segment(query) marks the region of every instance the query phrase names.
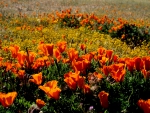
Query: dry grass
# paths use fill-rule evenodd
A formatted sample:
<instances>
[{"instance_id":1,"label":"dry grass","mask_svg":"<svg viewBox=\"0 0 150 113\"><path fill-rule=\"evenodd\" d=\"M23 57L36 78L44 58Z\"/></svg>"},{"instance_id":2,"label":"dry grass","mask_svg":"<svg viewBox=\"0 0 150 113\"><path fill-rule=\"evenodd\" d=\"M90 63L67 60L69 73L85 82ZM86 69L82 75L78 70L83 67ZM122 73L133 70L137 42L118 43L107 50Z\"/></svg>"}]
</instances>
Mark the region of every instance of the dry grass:
<instances>
[{"instance_id":1,"label":"dry grass","mask_svg":"<svg viewBox=\"0 0 150 113\"><path fill-rule=\"evenodd\" d=\"M56 10L60 11L68 8L77 9L79 9L80 12L87 13L95 13L99 15L107 15L110 17L122 17L128 19L137 19L148 20L150 17L150 0L127 0L2 0L0 3L4 3L0 5L0 12L12 13L18 14L20 12L27 14L32 14L33 12L40 13L44 12L47 13L55 12Z\"/></svg>"}]
</instances>

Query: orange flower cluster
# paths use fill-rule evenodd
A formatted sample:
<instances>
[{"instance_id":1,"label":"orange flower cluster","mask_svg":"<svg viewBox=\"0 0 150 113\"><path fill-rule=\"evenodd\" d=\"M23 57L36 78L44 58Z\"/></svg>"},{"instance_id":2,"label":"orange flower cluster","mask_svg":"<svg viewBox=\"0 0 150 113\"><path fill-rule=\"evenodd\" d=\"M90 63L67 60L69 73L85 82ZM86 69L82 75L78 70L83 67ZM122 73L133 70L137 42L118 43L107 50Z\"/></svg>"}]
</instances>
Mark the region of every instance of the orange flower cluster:
<instances>
[{"instance_id":1,"label":"orange flower cluster","mask_svg":"<svg viewBox=\"0 0 150 113\"><path fill-rule=\"evenodd\" d=\"M84 93L89 93L90 91L90 86L87 84L85 84L85 77L83 77L79 75L80 73L80 71L76 71L75 73L71 72L66 73L64 76L64 80L67 84L70 89L75 90L76 90L76 89L78 86L81 90L82 88Z\"/></svg>"},{"instance_id":2,"label":"orange flower cluster","mask_svg":"<svg viewBox=\"0 0 150 113\"><path fill-rule=\"evenodd\" d=\"M4 58L0 57L0 67L2 67L7 71L11 70L20 80L23 80L27 70L32 69L34 73L35 74L31 74L31 78L29 78L28 82L31 83L31 82L37 85L39 89L44 91L48 97L58 100L60 97L61 90L63 90L58 87L58 81L56 80L52 80L47 82L42 85L43 79L44 78L42 73L40 69L41 68L46 66L47 67L61 61L65 63L69 64L72 69L72 71L68 71L70 72L64 74L64 81L68 87L72 90L76 90L78 88L82 90L84 94L89 93L91 92L91 88L94 83L91 82L95 80L92 78L97 78L95 79L99 82L103 77L104 79L108 76L111 76L115 81L116 82L122 82L124 79L127 70L131 72L135 71L139 71L143 73L144 78L148 78L150 75L150 57L148 56L143 57L125 58L120 58L116 55L114 54L113 50L108 50L102 47L98 47L97 51L86 53L79 55L79 51L78 51L74 48L67 48L67 42L63 41L62 42L58 42L56 45L52 44L46 44L42 41L38 46L39 53L35 53L29 50L25 51L20 51L20 47L16 45L10 46L6 52L10 52L12 57L11 61L4 61ZM5 93L0 93L0 103L5 107L6 107L10 106L13 102L17 94L16 92L12 92L14 93L3 94ZM108 99L109 93L105 92L106 91L101 91L98 95L102 107L107 109L109 104ZM86 71L91 68L91 61L94 60L99 63L99 67L98 68L99 72L95 71L90 74ZM40 108L44 106L45 102L41 100L37 100L36 102L39 107ZM139 104L140 105L142 109L146 109L144 104L146 103L141 100L140 99ZM86 46L82 44L80 49L85 50ZM56 63L54 59L58 59ZM88 83L86 83L86 79L88 79ZM67 56L64 56L64 52L65 54Z\"/></svg>"},{"instance_id":3,"label":"orange flower cluster","mask_svg":"<svg viewBox=\"0 0 150 113\"><path fill-rule=\"evenodd\" d=\"M73 22L76 17L80 23L81 26L89 26L93 27L96 22L99 26L98 27L99 30L101 30L104 28L102 27L105 23L112 24L114 25L109 30L112 32L112 31L116 31L122 28L124 24L125 24L129 23L127 21L122 19L123 18L118 18L115 22L114 18L110 19L111 18L107 18L109 17L105 15L101 17L99 17L92 13L93 14L82 14L77 11L76 12L75 14L72 14L72 10L71 8L69 9L61 11L63 12L58 12L57 10L56 14L58 18L59 19L64 20L62 19L67 18L72 19Z\"/></svg>"},{"instance_id":4,"label":"orange flower cluster","mask_svg":"<svg viewBox=\"0 0 150 113\"><path fill-rule=\"evenodd\" d=\"M124 58L122 61L122 63L126 64L127 69L132 73L133 71L138 70L136 71L141 71L146 79L147 78L150 76L150 64L149 66L150 62L150 57L148 56L146 56L141 58L140 57L128 58Z\"/></svg>"},{"instance_id":5,"label":"orange flower cluster","mask_svg":"<svg viewBox=\"0 0 150 113\"><path fill-rule=\"evenodd\" d=\"M70 63L70 65L74 71L75 72L79 72L85 75L86 74L86 70L90 68L91 62L92 58L93 59L99 62L102 73L107 76L110 75L114 80L118 82L123 81L126 71L126 69L130 71L131 73L136 70L142 72L145 78L149 77L150 73L150 65L149 67L150 62L150 58L149 56L141 57L143 58L138 57L132 58L120 58L116 55L114 54L112 50L106 50L105 48L101 47L98 48L97 51L84 54L84 55L79 56L79 52L73 48L67 48L67 42L63 41L56 44L56 48L54 48L54 44L44 44L44 42L40 43L38 47L39 50L41 50L42 54L40 52L39 55L41 57L37 57L37 54L28 50L26 51L28 52L22 51L20 51L18 46L16 45L11 46L7 49L11 51L12 58L14 58L19 62L15 63L9 61L5 62L2 62L4 58L0 57L0 66L5 67L6 71L11 70L16 75L20 78L24 78L23 77L26 72L21 69L29 69L38 70L37 73L39 73L39 69L45 66L48 66L54 63L54 58L56 58L58 63L61 59L64 63ZM34 74L33 77L34 78L29 80L35 83L35 84L40 85L42 81L42 77L41 74ZM67 58L62 55L65 51L66 52L68 57L69 58Z\"/></svg>"},{"instance_id":6,"label":"orange flower cluster","mask_svg":"<svg viewBox=\"0 0 150 113\"><path fill-rule=\"evenodd\" d=\"M105 15L100 17L92 13L93 14L89 14L83 13L82 14L77 11L75 12L77 13L72 14L72 9L66 9L68 10L64 10L61 12L56 12L57 19L61 24L61 26L64 26L78 28L81 26L85 26L90 29L95 30L99 30L97 31L104 33L112 35L110 36L116 38L117 36L121 40L125 42L127 43L125 44L132 45L133 42L134 44L133 48L134 47L140 45L142 45L142 42L146 40L148 42L150 41L145 37L149 37L150 36L149 34L150 28L149 30L149 25L144 25L143 22L138 22L128 21L124 19L120 18L114 20L114 18L107 18L109 17ZM139 34L142 33L142 35L136 35ZM130 31L128 30L126 29L130 29ZM143 30L143 31L141 30L142 28ZM133 30L136 29L138 30Z\"/></svg>"},{"instance_id":7,"label":"orange flower cluster","mask_svg":"<svg viewBox=\"0 0 150 113\"><path fill-rule=\"evenodd\" d=\"M43 30L43 26L41 25L34 27L29 26L25 25L21 25L23 26L16 27L17 32L18 31L22 30L33 31L39 31L39 32ZM16 22L16 24L17 24L17 23Z\"/></svg>"},{"instance_id":8,"label":"orange flower cluster","mask_svg":"<svg viewBox=\"0 0 150 113\"><path fill-rule=\"evenodd\" d=\"M39 44L38 49L42 51L45 56L52 56L53 54L53 49L54 45L52 44Z\"/></svg>"},{"instance_id":9,"label":"orange flower cluster","mask_svg":"<svg viewBox=\"0 0 150 113\"><path fill-rule=\"evenodd\" d=\"M117 82L120 82L124 80L124 78L126 71L124 67L124 64L120 63L116 64L113 64L109 66L104 66L102 70L103 70L103 71L107 76L110 72L110 76Z\"/></svg>"},{"instance_id":10,"label":"orange flower cluster","mask_svg":"<svg viewBox=\"0 0 150 113\"><path fill-rule=\"evenodd\" d=\"M117 55L113 54L113 50L106 50L105 48L101 47L98 48L97 52L93 52L87 53L84 55L78 56L79 52L73 48L71 48L67 49L67 43L64 41L56 43L56 49L54 48L54 44L45 44L43 43L39 44L38 49L41 50L42 54L38 54L43 56L36 58L37 54L28 50L27 52L23 51L19 51L19 47L16 45L8 47L11 53L13 59L14 58L18 61L17 63L7 62L1 63L3 62L3 58L1 58L0 63L1 66L5 66L6 67L6 71L11 70L18 76L22 79L24 74L25 74L24 70L20 70L19 68L31 68L37 71L40 67L47 66L54 63L54 58L56 58L58 63L61 59L64 63L70 63L74 71L79 71L83 74L86 74L86 70L91 67L90 66L91 60L94 59L99 62L101 67L100 67L104 75L108 76L109 74L118 82L123 81L124 76L127 68L131 73L136 70L142 72L145 78L149 77L150 75L150 69L149 65L150 61L150 57L147 56L142 58L138 57L132 58L119 58ZM66 52L69 58L63 57L62 52Z\"/></svg>"}]
</instances>

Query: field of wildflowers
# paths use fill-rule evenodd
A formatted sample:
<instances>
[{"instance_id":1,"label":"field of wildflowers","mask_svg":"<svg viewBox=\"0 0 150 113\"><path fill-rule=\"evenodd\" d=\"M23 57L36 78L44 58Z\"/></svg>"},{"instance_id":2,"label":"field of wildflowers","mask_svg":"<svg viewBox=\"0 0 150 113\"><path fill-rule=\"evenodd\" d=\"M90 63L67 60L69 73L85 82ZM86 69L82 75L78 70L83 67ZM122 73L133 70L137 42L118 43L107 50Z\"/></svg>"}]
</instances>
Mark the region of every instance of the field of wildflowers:
<instances>
[{"instance_id":1,"label":"field of wildflowers","mask_svg":"<svg viewBox=\"0 0 150 113\"><path fill-rule=\"evenodd\" d=\"M133 3L126 0L123 3L118 1L114 2L110 0L104 1L93 0L93 2L83 0L79 1L71 0L58 0L55 4L55 1L44 0L43 2L37 0L34 7L30 7L36 1L12 0L4 1L0 1L0 77L0 113L63 113L67 112L74 113L150 113L150 24L147 16L148 0L141 2L137 0ZM118 13L118 8L121 5L129 3L132 7L134 3L136 7L145 7L145 13L137 16L136 14L126 17L119 15L120 13L128 15L128 13L133 14L133 11L129 11L121 9L122 12ZM90 10L84 11L89 4L96 9L92 11ZM113 9L110 14L107 10L103 11L106 7L106 6ZM101 10L97 8L94 4L98 4L101 2ZM40 4L45 4L46 10L41 8ZM112 8L113 4L118 5L115 9ZM46 5L47 3L52 4L50 8ZM84 5L81 10L77 8ZM64 9L60 9L60 3ZM137 18L134 21L131 17ZM19 13L14 13L15 9ZM98 14L95 10L100 11ZM72 8L68 8L69 5Z\"/></svg>"}]
</instances>

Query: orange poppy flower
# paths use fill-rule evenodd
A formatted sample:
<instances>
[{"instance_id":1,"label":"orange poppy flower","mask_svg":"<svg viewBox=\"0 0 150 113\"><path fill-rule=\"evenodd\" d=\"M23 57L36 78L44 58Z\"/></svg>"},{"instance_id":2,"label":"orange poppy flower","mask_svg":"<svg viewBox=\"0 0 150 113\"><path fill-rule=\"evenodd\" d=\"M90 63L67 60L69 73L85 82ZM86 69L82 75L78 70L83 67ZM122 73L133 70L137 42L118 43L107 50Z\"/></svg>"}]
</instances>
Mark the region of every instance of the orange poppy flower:
<instances>
[{"instance_id":1,"label":"orange poppy flower","mask_svg":"<svg viewBox=\"0 0 150 113\"><path fill-rule=\"evenodd\" d=\"M54 80L50 81L49 81L42 86L39 86L40 89L44 91L47 95L48 97L53 98L56 100L58 100L60 96L61 89L57 87L57 85L58 81Z\"/></svg>"},{"instance_id":2,"label":"orange poppy flower","mask_svg":"<svg viewBox=\"0 0 150 113\"><path fill-rule=\"evenodd\" d=\"M124 68L124 64L120 63L118 64L112 64L109 68L110 74L112 77L113 78L117 81L115 82L119 82L124 80L124 78L126 71Z\"/></svg>"},{"instance_id":3,"label":"orange poppy flower","mask_svg":"<svg viewBox=\"0 0 150 113\"><path fill-rule=\"evenodd\" d=\"M150 57L143 57L142 59L144 62L144 66L145 70L149 71L150 69Z\"/></svg>"},{"instance_id":4,"label":"orange poppy flower","mask_svg":"<svg viewBox=\"0 0 150 113\"><path fill-rule=\"evenodd\" d=\"M40 58L37 58L32 66L33 69L39 69L37 68L41 67L45 65L44 59L42 57L38 57Z\"/></svg>"},{"instance_id":5,"label":"orange poppy flower","mask_svg":"<svg viewBox=\"0 0 150 113\"><path fill-rule=\"evenodd\" d=\"M77 87L77 83L79 79L79 77L80 71L77 71L74 73L71 72L64 74L64 78L66 78L64 80L67 84L69 88L75 90Z\"/></svg>"},{"instance_id":6,"label":"orange poppy flower","mask_svg":"<svg viewBox=\"0 0 150 113\"><path fill-rule=\"evenodd\" d=\"M10 92L6 94L4 93L0 93L0 103L1 103L3 107L8 107L13 104L14 101L17 95L17 92Z\"/></svg>"},{"instance_id":7,"label":"orange poppy flower","mask_svg":"<svg viewBox=\"0 0 150 113\"><path fill-rule=\"evenodd\" d=\"M19 50L21 48L19 46L15 45L14 46L10 46L9 49L11 52L13 58L16 58Z\"/></svg>"},{"instance_id":8,"label":"orange poppy flower","mask_svg":"<svg viewBox=\"0 0 150 113\"><path fill-rule=\"evenodd\" d=\"M75 90L76 90L77 86L77 82L72 79L74 78L68 77L63 80L67 83L67 84L70 89Z\"/></svg>"},{"instance_id":9,"label":"orange poppy flower","mask_svg":"<svg viewBox=\"0 0 150 113\"><path fill-rule=\"evenodd\" d=\"M132 59L127 59L125 62L128 70L131 72L133 72L134 68L135 61Z\"/></svg>"},{"instance_id":10,"label":"orange poppy flower","mask_svg":"<svg viewBox=\"0 0 150 113\"><path fill-rule=\"evenodd\" d=\"M83 73L84 73L87 68L89 68L90 64L90 61L89 61L85 59L86 60L82 59L78 59L78 61L74 60L72 61L72 65L75 71L79 71Z\"/></svg>"},{"instance_id":11,"label":"orange poppy flower","mask_svg":"<svg viewBox=\"0 0 150 113\"><path fill-rule=\"evenodd\" d=\"M109 67L110 66L103 66L102 71L104 74L104 75L108 76L110 72Z\"/></svg>"},{"instance_id":12,"label":"orange poppy flower","mask_svg":"<svg viewBox=\"0 0 150 113\"><path fill-rule=\"evenodd\" d=\"M74 48L70 48L67 53L70 60L71 61L73 61L73 59L77 59L78 57L78 50L77 52Z\"/></svg>"},{"instance_id":13,"label":"orange poppy flower","mask_svg":"<svg viewBox=\"0 0 150 113\"><path fill-rule=\"evenodd\" d=\"M42 51L45 56L49 56L48 55L52 56L53 54L53 49L54 45L52 44L45 44L43 43L38 45L38 49Z\"/></svg>"},{"instance_id":14,"label":"orange poppy flower","mask_svg":"<svg viewBox=\"0 0 150 113\"><path fill-rule=\"evenodd\" d=\"M116 71L124 69L124 65L125 66L123 63L119 63L117 64L113 64L109 66L110 71L115 71L116 73Z\"/></svg>"},{"instance_id":15,"label":"orange poppy flower","mask_svg":"<svg viewBox=\"0 0 150 113\"><path fill-rule=\"evenodd\" d=\"M144 76L144 78L149 78L150 76L150 71L148 71L144 69L141 70L141 71Z\"/></svg>"},{"instance_id":16,"label":"orange poppy flower","mask_svg":"<svg viewBox=\"0 0 150 113\"><path fill-rule=\"evenodd\" d=\"M60 51L58 49L54 49L54 55L56 58L58 63L60 61L62 57Z\"/></svg>"},{"instance_id":17,"label":"orange poppy flower","mask_svg":"<svg viewBox=\"0 0 150 113\"><path fill-rule=\"evenodd\" d=\"M48 52L48 55L52 56L53 54L53 50L54 44L45 44L46 48Z\"/></svg>"},{"instance_id":18,"label":"orange poppy flower","mask_svg":"<svg viewBox=\"0 0 150 113\"><path fill-rule=\"evenodd\" d=\"M113 61L114 63L118 61L118 55L113 55Z\"/></svg>"},{"instance_id":19,"label":"orange poppy flower","mask_svg":"<svg viewBox=\"0 0 150 113\"><path fill-rule=\"evenodd\" d=\"M109 62L112 58L113 50L106 50L106 56L109 60Z\"/></svg>"},{"instance_id":20,"label":"orange poppy flower","mask_svg":"<svg viewBox=\"0 0 150 113\"><path fill-rule=\"evenodd\" d=\"M58 100L60 96L61 89L59 88L55 88L51 89L51 90L48 95L49 95L56 100Z\"/></svg>"},{"instance_id":21,"label":"orange poppy flower","mask_svg":"<svg viewBox=\"0 0 150 113\"><path fill-rule=\"evenodd\" d=\"M115 79L116 82L120 82L124 80L125 73L126 73L125 69L121 70L115 71L111 71L111 73L110 73L113 79Z\"/></svg>"},{"instance_id":22,"label":"orange poppy flower","mask_svg":"<svg viewBox=\"0 0 150 113\"><path fill-rule=\"evenodd\" d=\"M42 82L42 73L41 72L37 74L34 74L32 75L33 79L29 79L29 81L34 83L38 85L40 85Z\"/></svg>"},{"instance_id":23,"label":"orange poppy flower","mask_svg":"<svg viewBox=\"0 0 150 113\"><path fill-rule=\"evenodd\" d=\"M57 46L59 51L61 52L59 53L63 53L66 49L67 45L67 42L66 41L63 41L59 42L55 45Z\"/></svg>"},{"instance_id":24,"label":"orange poppy flower","mask_svg":"<svg viewBox=\"0 0 150 113\"><path fill-rule=\"evenodd\" d=\"M27 57L24 51L20 51L19 53L18 51L17 57L18 63L22 66L23 66L26 58Z\"/></svg>"},{"instance_id":25,"label":"orange poppy flower","mask_svg":"<svg viewBox=\"0 0 150 113\"><path fill-rule=\"evenodd\" d=\"M138 105L144 112L145 113L150 113L150 99L146 100L144 100L140 99L137 104L138 104Z\"/></svg>"},{"instance_id":26,"label":"orange poppy flower","mask_svg":"<svg viewBox=\"0 0 150 113\"><path fill-rule=\"evenodd\" d=\"M72 65L75 71L82 71L84 69L83 65L83 61L79 61L73 60L72 63Z\"/></svg>"},{"instance_id":27,"label":"orange poppy flower","mask_svg":"<svg viewBox=\"0 0 150 113\"><path fill-rule=\"evenodd\" d=\"M99 47L98 50L98 54L103 55L105 53L106 49L102 47Z\"/></svg>"},{"instance_id":28,"label":"orange poppy flower","mask_svg":"<svg viewBox=\"0 0 150 113\"><path fill-rule=\"evenodd\" d=\"M90 53L88 54L82 55L81 58L85 60L88 60L90 63L93 57L94 59L94 53Z\"/></svg>"},{"instance_id":29,"label":"orange poppy flower","mask_svg":"<svg viewBox=\"0 0 150 113\"><path fill-rule=\"evenodd\" d=\"M99 55L95 55L95 60L102 60L102 57L106 57L105 56L98 54ZM96 57L97 57L97 58L96 59Z\"/></svg>"},{"instance_id":30,"label":"orange poppy flower","mask_svg":"<svg viewBox=\"0 0 150 113\"><path fill-rule=\"evenodd\" d=\"M100 100L101 106L104 108L108 108L109 104L108 99L109 93L105 92L106 91L103 91L99 92L98 96Z\"/></svg>"},{"instance_id":31,"label":"orange poppy flower","mask_svg":"<svg viewBox=\"0 0 150 113\"><path fill-rule=\"evenodd\" d=\"M36 68L42 67L46 65L48 66L52 63L48 61L48 57L46 56L43 57L40 57L36 59L32 67L34 69L38 69Z\"/></svg>"},{"instance_id":32,"label":"orange poppy flower","mask_svg":"<svg viewBox=\"0 0 150 113\"><path fill-rule=\"evenodd\" d=\"M28 55L26 55L26 67L31 67L31 66L33 63L35 59L36 55L36 53L34 52L30 52L29 50Z\"/></svg>"},{"instance_id":33,"label":"orange poppy flower","mask_svg":"<svg viewBox=\"0 0 150 113\"><path fill-rule=\"evenodd\" d=\"M139 71L144 68L144 64L141 58L140 57L137 57L133 58L135 62L135 68L138 72Z\"/></svg>"},{"instance_id":34,"label":"orange poppy flower","mask_svg":"<svg viewBox=\"0 0 150 113\"><path fill-rule=\"evenodd\" d=\"M36 99L36 103L37 105L40 109L47 104L42 100L40 99Z\"/></svg>"},{"instance_id":35,"label":"orange poppy flower","mask_svg":"<svg viewBox=\"0 0 150 113\"><path fill-rule=\"evenodd\" d=\"M32 63L33 63L34 60L36 56L36 53L34 52L29 52L29 62Z\"/></svg>"},{"instance_id":36,"label":"orange poppy flower","mask_svg":"<svg viewBox=\"0 0 150 113\"><path fill-rule=\"evenodd\" d=\"M75 81L77 82L79 79L79 77L80 71L75 71L75 73L71 72L69 72L65 74L64 73L64 78L70 77Z\"/></svg>"},{"instance_id":37,"label":"orange poppy flower","mask_svg":"<svg viewBox=\"0 0 150 113\"><path fill-rule=\"evenodd\" d=\"M104 57L103 56L101 60L99 60L99 61L102 66L106 65L106 64L108 60L108 58Z\"/></svg>"},{"instance_id":38,"label":"orange poppy flower","mask_svg":"<svg viewBox=\"0 0 150 113\"><path fill-rule=\"evenodd\" d=\"M118 62L121 63L125 64L126 58L120 58L119 57Z\"/></svg>"}]
</instances>

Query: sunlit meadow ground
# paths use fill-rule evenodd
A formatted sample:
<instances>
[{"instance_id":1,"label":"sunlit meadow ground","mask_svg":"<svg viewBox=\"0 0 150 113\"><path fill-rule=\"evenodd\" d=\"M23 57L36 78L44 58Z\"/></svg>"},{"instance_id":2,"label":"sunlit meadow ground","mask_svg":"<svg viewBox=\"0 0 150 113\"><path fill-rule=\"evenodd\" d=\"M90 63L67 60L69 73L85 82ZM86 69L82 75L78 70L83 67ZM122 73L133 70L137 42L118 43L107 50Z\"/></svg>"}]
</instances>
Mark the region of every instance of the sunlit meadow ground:
<instances>
[{"instance_id":1,"label":"sunlit meadow ground","mask_svg":"<svg viewBox=\"0 0 150 113\"><path fill-rule=\"evenodd\" d=\"M56 10L60 11L68 8L77 9L84 13L84 12L89 13L95 13L99 15L103 15L105 14L109 16L110 17L122 17L128 19L141 19L146 21L147 19L149 22L150 14L150 0L1 0L0 2L2 5L2 3L4 4L4 8L1 4L0 12L14 13L16 14L20 12L27 14L32 14L33 12L40 13L45 12L43 13L55 12Z\"/></svg>"},{"instance_id":2,"label":"sunlit meadow ground","mask_svg":"<svg viewBox=\"0 0 150 113\"><path fill-rule=\"evenodd\" d=\"M78 9L81 13L87 13L89 14L94 13L97 15L101 16L106 15L110 18L114 18L116 19L121 17L122 18L127 20L128 21L134 21L138 22L144 21L148 26L150 23L150 0L120 0L122 1L118 0L1 0L0 3L0 13L2 13L5 17L5 15L9 15L13 14L17 15L20 13L29 15L47 13L54 13L57 11L61 11L70 8L75 11L76 10ZM113 47L111 48L106 48L108 49L112 49ZM140 50L139 48L138 51Z\"/></svg>"}]
</instances>

